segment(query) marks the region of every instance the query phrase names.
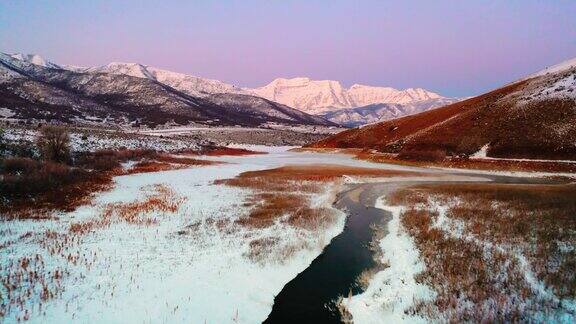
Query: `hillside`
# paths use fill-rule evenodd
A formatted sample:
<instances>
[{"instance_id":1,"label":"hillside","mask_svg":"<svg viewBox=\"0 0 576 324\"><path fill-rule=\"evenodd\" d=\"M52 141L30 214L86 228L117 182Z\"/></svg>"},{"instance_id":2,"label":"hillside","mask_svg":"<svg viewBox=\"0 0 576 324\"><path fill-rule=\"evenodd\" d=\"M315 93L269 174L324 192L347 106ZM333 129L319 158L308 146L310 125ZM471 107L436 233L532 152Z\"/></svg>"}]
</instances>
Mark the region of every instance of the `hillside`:
<instances>
[{"instance_id":1,"label":"hillside","mask_svg":"<svg viewBox=\"0 0 576 324\"><path fill-rule=\"evenodd\" d=\"M529 77L479 96L426 112L346 131L312 145L310 147L337 148L367 148L385 152L398 153L439 151L451 156L469 156L482 150L489 157L523 158L534 159L567 159L576 160L576 60L572 60L534 74Z\"/></svg>"}]
</instances>

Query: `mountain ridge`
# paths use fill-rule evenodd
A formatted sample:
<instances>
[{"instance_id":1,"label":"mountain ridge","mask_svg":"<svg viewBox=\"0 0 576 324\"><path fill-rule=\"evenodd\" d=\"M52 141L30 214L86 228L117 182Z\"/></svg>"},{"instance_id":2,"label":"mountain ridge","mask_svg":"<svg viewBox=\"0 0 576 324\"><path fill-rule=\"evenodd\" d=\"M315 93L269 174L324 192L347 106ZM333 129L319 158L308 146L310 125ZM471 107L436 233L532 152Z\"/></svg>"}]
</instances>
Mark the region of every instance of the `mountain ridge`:
<instances>
[{"instance_id":1,"label":"mountain ridge","mask_svg":"<svg viewBox=\"0 0 576 324\"><path fill-rule=\"evenodd\" d=\"M36 54L12 54L10 57L32 64L48 68L67 70L78 73L103 73L129 76L158 82L191 96L199 98L208 98L215 94L231 94L255 96L283 105L288 106L309 114L324 117L335 123L347 126L356 126L388 119L405 116L397 113L405 111L407 115L435 108L449 102L456 102L458 98L447 98L430 91L420 88L409 88L401 90L390 87L381 87L355 84L348 88L342 86L339 81L331 80L313 80L307 77L288 78L277 78L267 85L259 88L243 88L217 80L199 77L182 73L174 72L138 63L113 62L105 65L93 67L80 67L56 64L47 60ZM391 107L399 104L406 106L394 111L381 109L386 106ZM349 109L359 108L354 112ZM370 107L374 110L368 113Z\"/></svg>"},{"instance_id":2,"label":"mountain ridge","mask_svg":"<svg viewBox=\"0 0 576 324\"><path fill-rule=\"evenodd\" d=\"M195 96L178 90L164 83L145 77L137 77L122 73L109 73L99 70L89 71L84 68L65 69L55 64L49 64L32 56L14 56L0 53L0 106L3 110L3 114L19 120L54 120L71 123L103 123L156 126L160 124L175 123L181 125L196 123L219 125L261 126L271 123L298 125L312 125L335 126L331 122L258 97L235 98L244 105L230 105L229 101L219 104L207 96ZM139 69L139 64L130 67ZM229 97L235 94L221 94Z\"/></svg>"},{"instance_id":3,"label":"mountain ridge","mask_svg":"<svg viewBox=\"0 0 576 324\"><path fill-rule=\"evenodd\" d=\"M330 111L345 108L353 108L375 104L385 103L392 104L405 104L434 99L446 98L436 93L420 88L409 88L401 90L390 87L383 87L355 84L348 88L344 87L339 81L331 80L313 80L307 77L287 78L278 78L266 85L255 89L246 89L257 95L314 114L321 114Z\"/></svg>"}]
</instances>

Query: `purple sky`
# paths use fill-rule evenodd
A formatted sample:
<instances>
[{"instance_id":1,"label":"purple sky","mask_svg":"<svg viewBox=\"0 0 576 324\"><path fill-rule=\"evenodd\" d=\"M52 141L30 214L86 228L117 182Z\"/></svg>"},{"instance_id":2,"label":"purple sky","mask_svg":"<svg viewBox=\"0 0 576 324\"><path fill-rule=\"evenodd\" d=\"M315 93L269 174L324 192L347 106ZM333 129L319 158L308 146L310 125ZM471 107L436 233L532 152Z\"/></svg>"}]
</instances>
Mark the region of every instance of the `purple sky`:
<instances>
[{"instance_id":1,"label":"purple sky","mask_svg":"<svg viewBox=\"0 0 576 324\"><path fill-rule=\"evenodd\" d=\"M241 86L260 86L277 77L309 76L314 79L338 79L348 86L354 83L398 87L422 87L450 96L466 96L478 94L548 66L576 56L576 0L537 1L533 0L485 1L313 1L83 1L29 1L5 0L0 3L0 51L38 53L57 63L79 65L102 65L113 61L136 62L200 76L218 79Z\"/></svg>"}]
</instances>

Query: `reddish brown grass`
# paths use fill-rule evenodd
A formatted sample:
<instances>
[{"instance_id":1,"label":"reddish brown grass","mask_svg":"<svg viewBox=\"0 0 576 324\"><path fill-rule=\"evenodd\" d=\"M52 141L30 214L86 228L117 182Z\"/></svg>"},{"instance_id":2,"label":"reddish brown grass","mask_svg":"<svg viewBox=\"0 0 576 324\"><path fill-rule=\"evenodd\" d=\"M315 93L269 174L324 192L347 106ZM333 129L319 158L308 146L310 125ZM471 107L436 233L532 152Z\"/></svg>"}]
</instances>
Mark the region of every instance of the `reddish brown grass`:
<instances>
[{"instance_id":1,"label":"reddish brown grass","mask_svg":"<svg viewBox=\"0 0 576 324\"><path fill-rule=\"evenodd\" d=\"M157 223L157 216L161 213L172 213L176 212L185 199L177 196L175 192L163 185L155 185L153 188L153 193L148 195L143 201L139 201L128 203L120 203L108 204L104 209L102 216L104 220L110 220L115 218L131 224L138 224L149 225ZM152 216L150 217L142 217L144 216Z\"/></svg>"},{"instance_id":2,"label":"reddish brown grass","mask_svg":"<svg viewBox=\"0 0 576 324\"><path fill-rule=\"evenodd\" d=\"M242 221L243 224L249 224L257 226L267 226L276 219L284 215L291 222L304 226L307 217L311 218L320 217L325 212L318 212L309 207L309 200L308 195L312 193L319 193L327 183L336 181L345 175L363 177L377 177L410 176L417 175L417 173L333 165L316 165L312 166L288 166L267 170L244 172L235 178L214 182L218 184L225 184L238 187L248 188L256 191L245 204L253 207L250 217Z\"/></svg>"},{"instance_id":3,"label":"reddish brown grass","mask_svg":"<svg viewBox=\"0 0 576 324\"><path fill-rule=\"evenodd\" d=\"M366 177L383 177L410 176L424 175L421 173L369 168L324 164L316 164L318 165L292 166L286 166L273 169L258 171L251 171L242 173L237 179L244 180L259 178L264 178L272 182L277 181L309 181L324 182L338 179L345 175L349 176ZM240 183L236 186L242 186Z\"/></svg>"},{"instance_id":4,"label":"reddish brown grass","mask_svg":"<svg viewBox=\"0 0 576 324\"><path fill-rule=\"evenodd\" d=\"M131 174L155 172L181 169L188 168L192 166L203 166L221 164L221 162L194 159L185 157L180 157L164 154L155 156L154 160L143 160L133 165L129 170L117 172L117 174Z\"/></svg>"},{"instance_id":5,"label":"reddish brown grass","mask_svg":"<svg viewBox=\"0 0 576 324\"><path fill-rule=\"evenodd\" d=\"M433 162L443 161L446 157L446 152L441 149L427 149L425 148L415 149L414 148L409 150L403 150L396 156L400 160L418 161Z\"/></svg>"},{"instance_id":6,"label":"reddish brown grass","mask_svg":"<svg viewBox=\"0 0 576 324\"><path fill-rule=\"evenodd\" d=\"M576 199L576 185L520 185L498 184L442 184L438 185L422 185L399 191L389 197L389 203L410 206L420 204L426 206L429 197L449 205L448 218L465 223L465 232L481 241L504 247L506 252L496 249L487 247L473 242L457 239L430 225L438 214L426 209L409 209L402 215L402 223L414 239L428 269L419 275L418 280L434 288L438 294L436 302L418 305L412 311L434 318L440 314L450 321L526 321L533 312L541 311L547 314L558 307L554 302L538 299L523 276L523 271L513 253L520 253L528 259L532 271L560 298L573 298L576 290L576 275L573 270L576 265ZM460 307L464 301L472 302L473 307ZM454 198L458 198L460 203L453 205ZM573 246L567 249L563 246Z\"/></svg>"},{"instance_id":7,"label":"reddish brown grass","mask_svg":"<svg viewBox=\"0 0 576 324\"><path fill-rule=\"evenodd\" d=\"M38 161L27 158L9 158L0 160L0 208L0 214L4 215L4 219L45 218L54 210L71 211L79 206L89 203L94 193L109 189L112 184L112 176L181 169L196 166L204 166L224 163L214 161L202 160L156 152L149 150L133 150L123 149L118 151L108 150L80 154L74 167L59 163ZM131 160L139 160L130 170L123 170L120 164Z\"/></svg>"},{"instance_id":8,"label":"reddish brown grass","mask_svg":"<svg viewBox=\"0 0 576 324\"><path fill-rule=\"evenodd\" d=\"M247 217L239 219L237 223L243 226L260 228L269 226L278 221L288 225L301 229L317 231L334 222L334 212L328 208L320 206L313 206L310 199L312 194L321 193L328 186L335 183L345 175L364 177L383 177L416 175L414 173L333 165L315 165L313 166L288 166L267 170L245 172L232 179L216 181L215 183L250 189L253 191L244 204L252 209ZM250 243L250 252L248 257L257 262L264 260L271 254L283 254L278 259L283 260L298 250L297 246L287 246L278 250L277 241L272 239L258 239Z\"/></svg>"},{"instance_id":9,"label":"reddish brown grass","mask_svg":"<svg viewBox=\"0 0 576 324\"><path fill-rule=\"evenodd\" d=\"M367 148L374 149L385 152L398 152L398 149L402 147L402 142L411 136L418 135L424 131L442 123L456 116L464 116L468 113L479 111L482 107L491 103L523 87L526 82L519 82L514 84L495 90L486 94L436 109L417 114L375 124L356 129L348 130L326 139L311 145L308 147L329 148ZM466 120L455 127L448 130L457 133L453 137L456 139L462 138L465 128L470 126L470 121ZM438 141L435 145L427 145L428 148L445 148L442 141ZM434 139L430 141L434 144ZM443 132L440 136L444 136Z\"/></svg>"},{"instance_id":10,"label":"reddish brown grass","mask_svg":"<svg viewBox=\"0 0 576 324\"><path fill-rule=\"evenodd\" d=\"M90 201L91 195L96 192L107 189L111 186L111 179L109 175L88 171L53 162L41 162L28 159L4 159L0 185L1 200L0 205L0 214L4 215L4 219L25 218L44 218L52 210L72 211L77 207Z\"/></svg>"}]
</instances>

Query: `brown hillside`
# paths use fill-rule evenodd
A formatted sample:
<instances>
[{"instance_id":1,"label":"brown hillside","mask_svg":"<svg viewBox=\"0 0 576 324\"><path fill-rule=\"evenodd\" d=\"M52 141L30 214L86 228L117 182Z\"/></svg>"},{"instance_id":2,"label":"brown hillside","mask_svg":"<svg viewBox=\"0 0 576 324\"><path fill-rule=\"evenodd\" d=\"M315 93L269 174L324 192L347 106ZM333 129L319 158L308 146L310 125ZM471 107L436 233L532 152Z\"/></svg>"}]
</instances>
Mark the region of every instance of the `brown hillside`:
<instances>
[{"instance_id":1,"label":"brown hillside","mask_svg":"<svg viewBox=\"0 0 576 324\"><path fill-rule=\"evenodd\" d=\"M481 149L484 145L489 144L488 156L497 157L556 159L576 159L576 100L568 98L541 95L547 91L559 80L576 80L576 68L553 75L547 75L517 82L482 95L460 102L422 113L343 132L309 146L319 148L367 148L389 153L404 153L430 151L440 151L450 156L469 155Z\"/></svg>"}]
</instances>

